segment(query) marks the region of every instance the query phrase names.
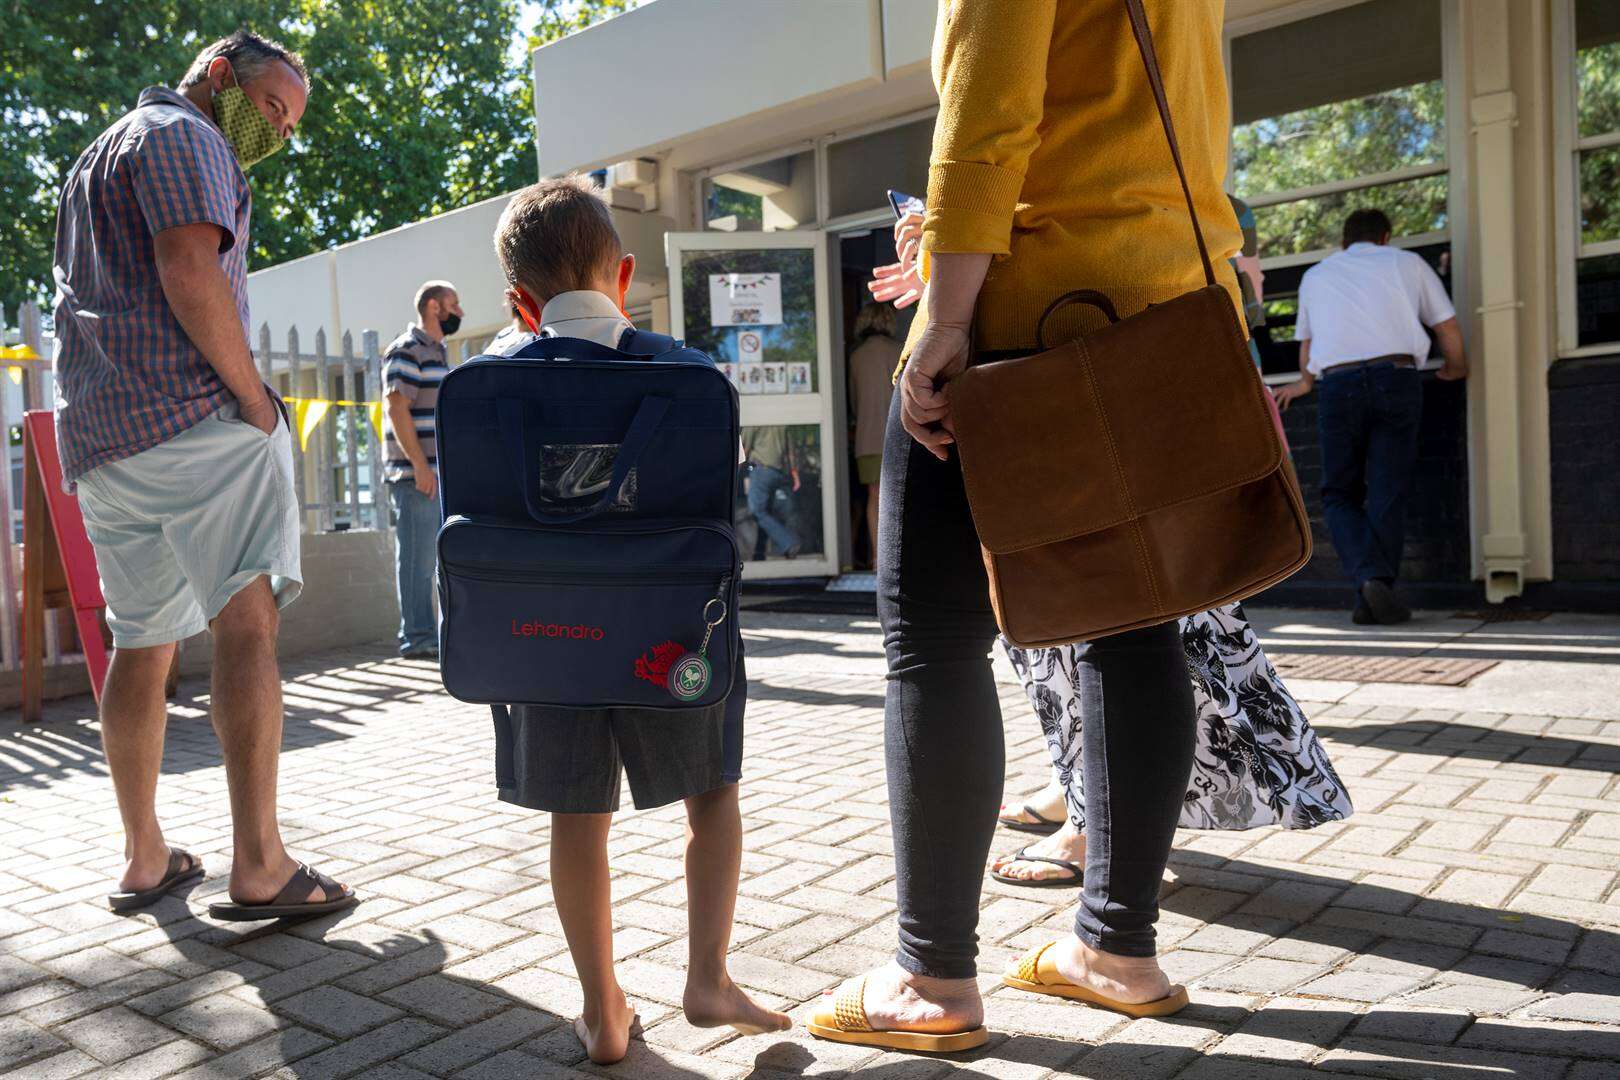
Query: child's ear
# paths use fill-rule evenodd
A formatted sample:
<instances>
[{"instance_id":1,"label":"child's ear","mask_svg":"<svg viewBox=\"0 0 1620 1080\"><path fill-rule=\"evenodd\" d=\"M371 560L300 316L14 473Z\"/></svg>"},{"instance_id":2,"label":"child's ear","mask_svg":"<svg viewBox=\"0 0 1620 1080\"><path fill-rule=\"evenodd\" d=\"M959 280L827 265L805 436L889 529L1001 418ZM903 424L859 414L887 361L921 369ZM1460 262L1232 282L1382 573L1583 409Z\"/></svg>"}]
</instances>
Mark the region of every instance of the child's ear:
<instances>
[{"instance_id":1,"label":"child's ear","mask_svg":"<svg viewBox=\"0 0 1620 1080\"><path fill-rule=\"evenodd\" d=\"M539 333L541 325L541 309L521 286L512 286L507 289L505 294L508 301L518 312L520 316L532 332Z\"/></svg>"},{"instance_id":2,"label":"child's ear","mask_svg":"<svg viewBox=\"0 0 1620 1080\"><path fill-rule=\"evenodd\" d=\"M635 255L626 252L620 260L618 271L618 301L622 313L625 307L627 294L632 282L635 268Z\"/></svg>"}]
</instances>

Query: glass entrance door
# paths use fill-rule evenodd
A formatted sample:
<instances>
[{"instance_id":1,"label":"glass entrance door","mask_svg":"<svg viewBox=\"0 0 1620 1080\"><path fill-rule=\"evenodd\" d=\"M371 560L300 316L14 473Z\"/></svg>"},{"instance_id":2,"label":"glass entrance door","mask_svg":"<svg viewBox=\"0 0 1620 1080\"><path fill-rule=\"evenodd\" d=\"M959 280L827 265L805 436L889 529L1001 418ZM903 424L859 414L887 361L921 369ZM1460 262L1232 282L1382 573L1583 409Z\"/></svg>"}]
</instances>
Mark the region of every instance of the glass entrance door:
<instances>
[{"instance_id":1,"label":"glass entrance door","mask_svg":"<svg viewBox=\"0 0 1620 1080\"><path fill-rule=\"evenodd\" d=\"M842 459L843 435L834 431L829 301L825 236L819 231L753 233L667 233L672 334L713 357L739 389L746 463L736 517L747 579L829 577L837 573L836 472Z\"/></svg>"}]
</instances>

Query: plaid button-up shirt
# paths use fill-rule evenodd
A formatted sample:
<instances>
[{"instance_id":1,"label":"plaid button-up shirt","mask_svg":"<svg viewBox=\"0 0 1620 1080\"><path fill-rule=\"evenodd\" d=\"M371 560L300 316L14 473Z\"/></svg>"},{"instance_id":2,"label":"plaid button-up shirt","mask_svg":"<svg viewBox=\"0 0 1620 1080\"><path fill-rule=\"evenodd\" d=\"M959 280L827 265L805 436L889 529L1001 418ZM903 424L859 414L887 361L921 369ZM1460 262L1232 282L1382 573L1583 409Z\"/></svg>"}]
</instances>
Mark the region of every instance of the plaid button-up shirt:
<instances>
[{"instance_id":1,"label":"plaid button-up shirt","mask_svg":"<svg viewBox=\"0 0 1620 1080\"><path fill-rule=\"evenodd\" d=\"M180 325L167 303L155 265L154 235L170 227L207 222L222 229L220 263L232 287L245 338L249 333L245 255L252 202L246 178L221 130L202 111L175 91L155 86L142 92L136 108L113 124L80 155L62 188L55 242L56 427L65 483L102 464L121 460L169 440L215 412L232 395Z\"/></svg>"}]
</instances>

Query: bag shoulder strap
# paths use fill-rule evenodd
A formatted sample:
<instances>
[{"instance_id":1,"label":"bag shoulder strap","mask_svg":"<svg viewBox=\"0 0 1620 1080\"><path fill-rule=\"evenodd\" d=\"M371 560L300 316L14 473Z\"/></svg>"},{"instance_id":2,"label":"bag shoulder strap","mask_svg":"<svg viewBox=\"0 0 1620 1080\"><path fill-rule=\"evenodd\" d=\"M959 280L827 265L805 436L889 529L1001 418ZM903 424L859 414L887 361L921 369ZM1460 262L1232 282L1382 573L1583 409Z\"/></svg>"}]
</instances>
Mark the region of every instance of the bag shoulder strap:
<instances>
[{"instance_id":1,"label":"bag shoulder strap","mask_svg":"<svg viewBox=\"0 0 1620 1080\"><path fill-rule=\"evenodd\" d=\"M1143 0L1125 0L1134 36L1141 55L1186 202L1207 284L1214 285L1216 280L1194 204L1173 126L1166 94L1153 43L1151 31L1143 5Z\"/></svg>"},{"instance_id":2,"label":"bag shoulder strap","mask_svg":"<svg viewBox=\"0 0 1620 1080\"><path fill-rule=\"evenodd\" d=\"M619 351L639 356L657 356L681 347L681 342L670 336L642 330L628 326L622 333L617 347Z\"/></svg>"}]
</instances>

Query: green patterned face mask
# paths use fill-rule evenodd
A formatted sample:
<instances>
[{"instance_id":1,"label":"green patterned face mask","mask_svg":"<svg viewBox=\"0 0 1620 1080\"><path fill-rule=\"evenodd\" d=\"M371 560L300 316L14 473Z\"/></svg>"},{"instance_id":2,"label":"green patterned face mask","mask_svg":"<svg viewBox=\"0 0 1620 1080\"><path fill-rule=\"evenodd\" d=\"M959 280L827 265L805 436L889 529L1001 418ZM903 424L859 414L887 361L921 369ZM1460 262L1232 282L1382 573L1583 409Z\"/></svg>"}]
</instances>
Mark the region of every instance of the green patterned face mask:
<instances>
[{"instance_id":1,"label":"green patterned face mask","mask_svg":"<svg viewBox=\"0 0 1620 1080\"><path fill-rule=\"evenodd\" d=\"M231 146L244 170L282 148L284 140L259 109L238 85L217 92L212 100L215 118Z\"/></svg>"}]
</instances>

